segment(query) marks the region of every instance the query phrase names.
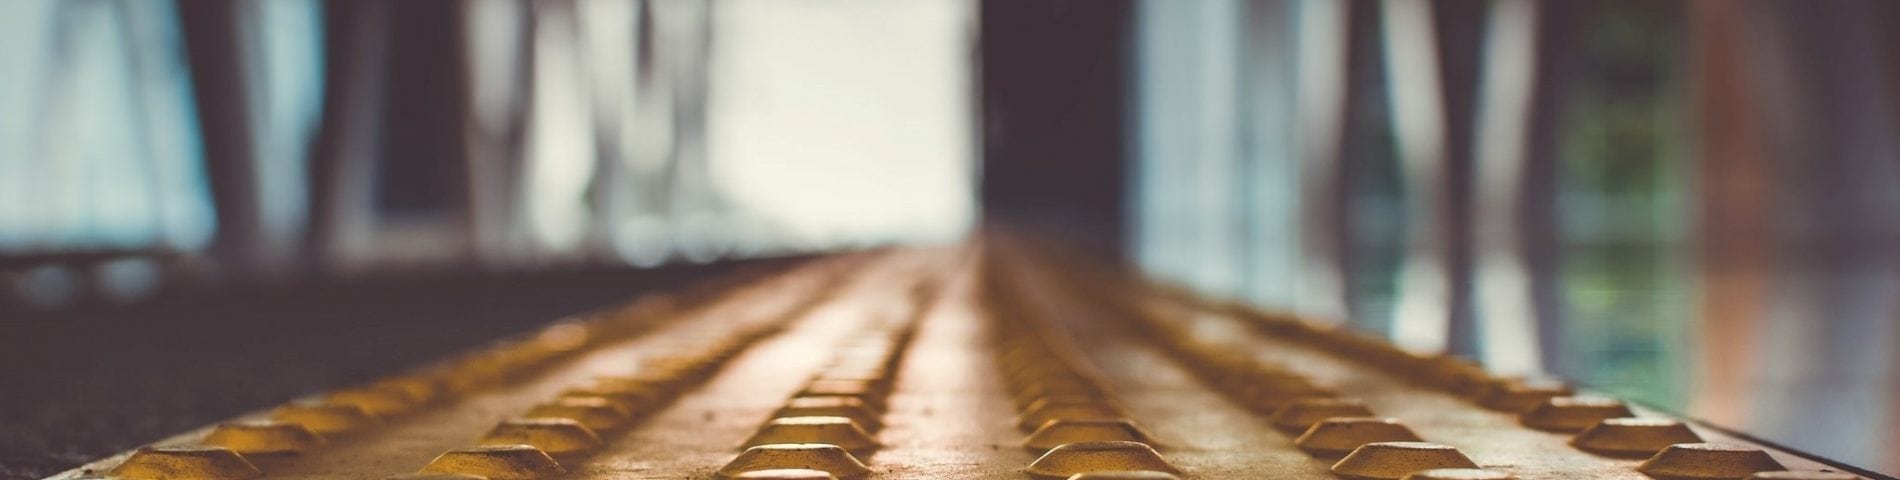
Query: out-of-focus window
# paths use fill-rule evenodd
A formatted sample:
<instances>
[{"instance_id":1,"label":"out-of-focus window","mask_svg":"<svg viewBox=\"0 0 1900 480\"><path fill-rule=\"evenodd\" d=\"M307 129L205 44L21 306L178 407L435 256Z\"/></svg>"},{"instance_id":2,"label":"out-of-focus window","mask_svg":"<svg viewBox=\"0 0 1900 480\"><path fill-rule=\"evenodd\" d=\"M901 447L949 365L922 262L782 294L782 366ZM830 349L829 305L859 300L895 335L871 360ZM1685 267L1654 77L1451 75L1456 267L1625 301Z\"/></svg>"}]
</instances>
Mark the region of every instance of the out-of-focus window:
<instances>
[{"instance_id":1,"label":"out-of-focus window","mask_svg":"<svg viewBox=\"0 0 1900 480\"><path fill-rule=\"evenodd\" d=\"M642 266L678 259L696 261L905 241L955 240L970 228L975 213L973 99L974 2L967 0L879 1L628 1L531 2L532 88L503 95L528 95L521 177L522 224L540 253L571 256L602 256ZM505 2L479 2L475 27L505 37L516 29L507 19L521 14ZM509 65L520 46L497 45L478 37L476 64ZM492 74L477 80L477 111L503 104L480 97L506 80Z\"/></svg>"},{"instance_id":2,"label":"out-of-focus window","mask_svg":"<svg viewBox=\"0 0 1900 480\"><path fill-rule=\"evenodd\" d=\"M0 205L0 252L157 248L194 253L239 257L234 265L262 259L273 272L469 263L511 268L555 262L624 262L639 265L908 241L948 240L966 233L975 216L974 88L975 2L968 0L875 1L515 0L326 3L318 0L243 0L181 11L169 0L22 0L0 3ZM415 19L463 15L468 22L413 25Z\"/></svg>"},{"instance_id":3,"label":"out-of-focus window","mask_svg":"<svg viewBox=\"0 0 1900 480\"><path fill-rule=\"evenodd\" d=\"M832 0L812 2L742 0L718 3L714 10L706 150L707 174L719 202L731 208L733 249L752 250L777 247L955 239L969 228L975 212L972 62L975 2L963 0ZM778 238L776 247L760 240Z\"/></svg>"},{"instance_id":4,"label":"out-of-focus window","mask_svg":"<svg viewBox=\"0 0 1900 480\"><path fill-rule=\"evenodd\" d=\"M1693 326L1695 287L1689 269L1689 187L1684 102L1682 49L1658 47L1684 44L1682 9L1641 3L1611 4L1592 11L1590 34L1578 39L1578 67L1562 97L1565 115L1559 135L1559 233L1564 254L1560 270L1566 333L1559 352L1574 369L1562 373L1652 404L1682 409L1691 383L1685 382L1691 353L1682 347Z\"/></svg>"},{"instance_id":5,"label":"out-of-focus window","mask_svg":"<svg viewBox=\"0 0 1900 480\"><path fill-rule=\"evenodd\" d=\"M117 1L15 0L0 3L0 252L112 249L196 249L208 243L216 224L203 172L201 142L177 14L171 1Z\"/></svg>"}]
</instances>

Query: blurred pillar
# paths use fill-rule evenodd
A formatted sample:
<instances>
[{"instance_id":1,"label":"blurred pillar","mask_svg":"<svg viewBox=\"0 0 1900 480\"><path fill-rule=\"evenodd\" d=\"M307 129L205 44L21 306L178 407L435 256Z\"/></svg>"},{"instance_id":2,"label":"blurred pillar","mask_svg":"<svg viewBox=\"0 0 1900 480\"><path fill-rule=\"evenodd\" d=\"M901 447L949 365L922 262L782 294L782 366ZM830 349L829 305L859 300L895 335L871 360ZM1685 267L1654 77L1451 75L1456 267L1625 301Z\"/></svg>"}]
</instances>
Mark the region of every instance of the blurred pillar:
<instances>
[{"instance_id":1,"label":"blurred pillar","mask_svg":"<svg viewBox=\"0 0 1900 480\"><path fill-rule=\"evenodd\" d=\"M1125 252L1127 158L1126 103L1132 4L1125 0L983 0L980 5L979 50L983 149L981 199L984 220L1036 224L1112 252Z\"/></svg>"},{"instance_id":2,"label":"blurred pillar","mask_svg":"<svg viewBox=\"0 0 1900 480\"><path fill-rule=\"evenodd\" d=\"M677 53L669 72L673 77L673 108L671 112L673 156L672 169L668 178L670 197L665 200L672 234L670 242L675 252L687 259L701 262L714 260L728 249L723 230L728 209L713 182L708 146L708 107L710 80L710 57L713 53L714 12L720 3L710 0L666 0L660 3L654 13L675 26L668 39L658 46Z\"/></svg>"},{"instance_id":3,"label":"blurred pillar","mask_svg":"<svg viewBox=\"0 0 1900 480\"><path fill-rule=\"evenodd\" d=\"M352 254L372 244L376 218L372 195L375 163L380 156L384 119L380 109L385 100L386 86L383 81L391 3L377 0L331 0L324 3L326 15L326 76L323 114L310 162L311 224L307 232L306 255L310 262L326 270L337 270Z\"/></svg>"},{"instance_id":4,"label":"blurred pillar","mask_svg":"<svg viewBox=\"0 0 1900 480\"><path fill-rule=\"evenodd\" d=\"M1324 190L1308 196L1304 206L1307 210L1312 246L1331 249L1332 264L1336 266L1340 316L1361 329L1378 330L1371 322L1379 320L1363 303L1369 260L1357 247L1356 232L1359 221L1354 188L1359 178L1371 176L1375 169L1371 161L1382 153L1372 137L1385 132L1384 104L1378 103L1369 90L1383 80L1380 10L1378 0L1349 0L1344 2L1341 60L1343 67L1340 74L1339 127L1334 138L1330 139L1332 158L1316 157L1307 174L1308 180ZM1329 161L1331 166L1317 165Z\"/></svg>"},{"instance_id":5,"label":"blurred pillar","mask_svg":"<svg viewBox=\"0 0 1900 480\"><path fill-rule=\"evenodd\" d=\"M1248 37L1260 35L1248 19L1252 5L1238 0L1215 0L1186 3L1162 0L1137 1L1135 12L1136 36L1132 117L1133 133L1128 203L1134 211L1129 242L1142 264L1161 277L1182 282L1210 294L1231 297L1250 292L1246 284L1251 257L1263 246L1249 240L1250 226L1266 221L1253 213L1278 206L1257 204L1244 194L1249 188L1275 190L1276 179L1250 175L1251 166L1276 153L1245 148L1264 137L1284 135L1287 129L1262 129L1248 123L1288 111L1255 107L1253 100L1274 95L1287 86L1276 78L1255 51ZM1281 46L1270 44L1258 46L1264 50Z\"/></svg>"},{"instance_id":6,"label":"blurred pillar","mask_svg":"<svg viewBox=\"0 0 1900 480\"><path fill-rule=\"evenodd\" d=\"M462 123L468 114L462 33L464 22L440 20L462 18L463 1L423 0L397 2L341 0L324 3L329 21L329 64L323 118L312 163L312 253L324 267L334 270L352 270L390 264L458 264L470 259L472 230Z\"/></svg>"},{"instance_id":7,"label":"blurred pillar","mask_svg":"<svg viewBox=\"0 0 1900 480\"><path fill-rule=\"evenodd\" d=\"M1893 46L1884 42L1876 1L1854 0L1822 3L1750 2L1751 24L1769 32L1749 37L1781 40L1768 45L1764 70L1769 123L1765 129L1777 155L1775 178L1782 182L1779 226L1785 226L1776 262L1789 274L1776 277L1776 302L1783 306L1765 326L1755 356L1778 360L1756 364L1763 398L1756 416L1765 430L1792 432L1779 440L1833 452L1850 459L1887 457L1887 432L1868 426L1887 423L1896 383L1888 367L1896 362L1892 345L1900 336L1900 251L1894 248L1900 233L1900 145L1892 79L1883 63ZM1832 414L1814 415L1813 405L1826 405Z\"/></svg>"},{"instance_id":8,"label":"blurred pillar","mask_svg":"<svg viewBox=\"0 0 1900 480\"><path fill-rule=\"evenodd\" d=\"M1484 87L1474 96L1479 108L1471 128L1461 134L1471 137L1472 161L1467 173L1473 191L1470 204L1465 207L1471 216L1472 297L1474 314L1467 326L1454 321L1451 352L1475 353L1491 371L1509 374L1535 374L1547 368L1539 333L1550 322L1538 308L1539 290L1549 288L1554 271L1533 269L1533 238L1549 238L1548 232L1533 232L1554 227L1545 208L1554 202L1556 191L1538 178L1554 171L1555 153L1531 154L1542 130L1551 128L1550 121L1536 121L1551 102L1538 100L1552 96L1552 83L1545 80L1548 64L1560 57L1541 47L1547 42L1545 4L1529 0L1502 0L1492 3L1485 31L1482 80L1470 79Z\"/></svg>"},{"instance_id":9,"label":"blurred pillar","mask_svg":"<svg viewBox=\"0 0 1900 480\"><path fill-rule=\"evenodd\" d=\"M1437 54L1439 83L1442 93L1443 155L1440 159L1439 178L1435 179L1437 214L1427 220L1442 230L1435 232L1444 275L1447 315L1445 351L1465 355L1477 354L1486 344L1481 344L1473 306L1474 266L1473 204L1478 120L1481 86L1491 89L1503 88L1495 84L1481 84L1479 75L1490 73L1482 68L1517 68L1508 56L1496 55L1503 42L1535 43L1530 38L1502 38L1497 35L1517 33L1498 28L1500 24L1486 21L1492 12L1514 13L1512 6L1484 0L1439 0L1429 2L1433 39ZM1511 319L1522 323L1528 318Z\"/></svg>"},{"instance_id":10,"label":"blurred pillar","mask_svg":"<svg viewBox=\"0 0 1900 480\"><path fill-rule=\"evenodd\" d=\"M1471 143L1477 50L1483 15L1482 3L1465 0L1426 2L1386 0L1381 5L1387 83L1401 167L1408 239L1400 275L1391 336L1401 346L1424 351L1448 350L1463 354L1475 353L1470 300L1469 216Z\"/></svg>"},{"instance_id":11,"label":"blurred pillar","mask_svg":"<svg viewBox=\"0 0 1900 480\"><path fill-rule=\"evenodd\" d=\"M204 157L217 223L211 250L225 261L225 266L241 274L262 271L269 262L271 245L266 242L258 168L250 122L245 70L241 48L245 43L239 31L239 0L179 0L177 4L186 46L201 130L204 134Z\"/></svg>"},{"instance_id":12,"label":"blurred pillar","mask_svg":"<svg viewBox=\"0 0 1900 480\"><path fill-rule=\"evenodd\" d=\"M178 3L187 27L184 31L191 56L208 168L221 222L217 249L242 273L281 275L290 273L308 217L305 171L309 142L320 102L322 15L315 1L210 0Z\"/></svg>"},{"instance_id":13,"label":"blurred pillar","mask_svg":"<svg viewBox=\"0 0 1900 480\"><path fill-rule=\"evenodd\" d=\"M411 263L460 264L470 260L470 206L467 192L469 173L465 159L462 123L468 114L468 92L471 81L466 75L463 30L466 2L459 0L407 0L391 3L383 81L388 89L379 113L386 118L379 158L375 165L373 197L379 219L376 246L362 253L379 261Z\"/></svg>"},{"instance_id":14,"label":"blurred pillar","mask_svg":"<svg viewBox=\"0 0 1900 480\"><path fill-rule=\"evenodd\" d=\"M1763 43L1745 27L1744 3L1727 0L1697 0L1690 4L1693 113L1697 129L1695 174L1700 183L1697 211L1698 245L1704 275L1702 281L1700 338L1702 374L1692 410L1709 419L1731 425L1748 423L1748 403L1735 401L1749 387L1747 378L1757 354L1757 331L1771 295L1770 276L1774 266L1771 244L1774 236L1774 182L1761 109L1746 50L1755 50Z\"/></svg>"},{"instance_id":15,"label":"blurred pillar","mask_svg":"<svg viewBox=\"0 0 1900 480\"><path fill-rule=\"evenodd\" d=\"M1334 9L1338 7L1297 0L1251 0L1243 4L1245 17L1239 63L1240 127L1238 146L1242 160L1242 173L1232 176L1238 180L1237 210L1244 221L1240 243L1247 259L1239 263L1245 288L1241 296L1257 304L1301 309L1302 271L1300 209L1303 162L1302 142L1308 130L1336 130L1337 126L1307 126L1305 122L1323 119L1301 105L1300 53L1303 40L1299 23L1306 8ZM1338 15L1330 17L1333 44L1338 44ZM1336 107L1336 103L1327 103L1319 108ZM1336 76L1338 65L1330 65ZM1322 63L1313 68L1329 68Z\"/></svg>"},{"instance_id":16,"label":"blurred pillar","mask_svg":"<svg viewBox=\"0 0 1900 480\"><path fill-rule=\"evenodd\" d=\"M1886 402L1889 406L1886 424L1878 429L1886 434L1879 443L1889 446L1884 454L1876 454L1880 458L1886 458L1886 463L1880 469L1889 472L1900 471L1900 381L1889 375L1885 389ZM1900 41L1900 29L1886 28L1878 30L1880 35L1877 44L1889 46L1884 50L1887 79L1900 81L1900 48L1891 47ZM1876 2L1873 17L1879 25L1900 25L1900 2ZM1900 87L1890 85L1887 95L1894 111L1900 111ZM1900 371L1900 355L1891 355L1885 368L1890 372ZM1900 338L1894 338L1889 344L1900 344Z\"/></svg>"},{"instance_id":17,"label":"blurred pillar","mask_svg":"<svg viewBox=\"0 0 1900 480\"><path fill-rule=\"evenodd\" d=\"M1509 219L1518 226L1510 241L1520 242L1524 270L1529 278L1530 314L1535 321L1535 339L1539 364L1544 371L1573 375L1569 359L1568 327L1561 280L1559 196L1560 143L1565 93L1569 86L1568 80L1576 66L1577 18L1584 18L1591 6L1582 2L1533 2L1522 0L1534 4L1536 26L1533 75L1521 154L1515 208Z\"/></svg>"},{"instance_id":18,"label":"blurred pillar","mask_svg":"<svg viewBox=\"0 0 1900 480\"><path fill-rule=\"evenodd\" d=\"M1321 321L1341 321L1347 313L1346 264L1346 226L1345 149L1346 127L1352 104L1350 88L1353 48L1352 28L1364 21L1356 22L1347 0L1302 0L1296 19L1296 105L1299 121L1298 152L1299 158L1298 221L1300 264L1296 309Z\"/></svg>"},{"instance_id":19,"label":"blurred pillar","mask_svg":"<svg viewBox=\"0 0 1900 480\"><path fill-rule=\"evenodd\" d=\"M518 201L524 209L522 222L532 243L531 253L546 259L575 259L584 254L592 221L588 188L595 176L599 155L586 60L581 42L576 3L570 0L551 0L531 3L532 30L529 49L533 51L532 72L526 95L530 96L524 145Z\"/></svg>"},{"instance_id":20,"label":"blurred pillar","mask_svg":"<svg viewBox=\"0 0 1900 480\"><path fill-rule=\"evenodd\" d=\"M592 120L597 154L594 179L589 187L592 218L590 222L589 252L616 260L625 261L631 259L620 250L620 229L634 213L633 186L628 173L628 161L635 151L630 125L635 113L634 93L639 87L636 72L638 63L646 61L645 55L639 51L640 38L648 33L643 26L647 2L623 0L582 0L576 4L578 25L593 105Z\"/></svg>"},{"instance_id":21,"label":"blurred pillar","mask_svg":"<svg viewBox=\"0 0 1900 480\"><path fill-rule=\"evenodd\" d=\"M623 133L627 151L621 169L626 187L622 197L613 200L624 212L612 227L616 251L624 261L637 265L654 265L664 261L671 253L668 222L668 200L671 196L671 172L675 170L675 103L673 66L682 61L678 51L666 48L679 28L665 28L667 23L660 18L665 9L650 0L638 3L635 26L633 83L630 90L630 109Z\"/></svg>"},{"instance_id":22,"label":"blurred pillar","mask_svg":"<svg viewBox=\"0 0 1900 480\"><path fill-rule=\"evenodd\" d=\"M521 212L516 199L519 194L527 111L531 98L523 94L531 86L533 53L530 40L533 29L527 0L474 0L465 5L463 34L465 77L469 79L468 115L463 119L464 158L468 172L467 200L472 247L477 262L492 267L506 266L521 253Z\"/></svg>"},{"instance_id":23,"label":"blurred pillar","mask_svg":"<svg viewBox=\"0 0 1900 480\"><path fill-rule=\"evenodd\" d=\"M615 138L620 146L618 161L597 174L601 181L621 184L620 190L598 198L614 223L604 226L620 259L636 265L655 265L679 253L702 261L720 253L729 239L721 235L726 201L712 184L706 129L714 20L720 4L696 0L656 0L639 2L631 13L630 85L625 85L626 110Z\"/></svg>"}]
</instances>

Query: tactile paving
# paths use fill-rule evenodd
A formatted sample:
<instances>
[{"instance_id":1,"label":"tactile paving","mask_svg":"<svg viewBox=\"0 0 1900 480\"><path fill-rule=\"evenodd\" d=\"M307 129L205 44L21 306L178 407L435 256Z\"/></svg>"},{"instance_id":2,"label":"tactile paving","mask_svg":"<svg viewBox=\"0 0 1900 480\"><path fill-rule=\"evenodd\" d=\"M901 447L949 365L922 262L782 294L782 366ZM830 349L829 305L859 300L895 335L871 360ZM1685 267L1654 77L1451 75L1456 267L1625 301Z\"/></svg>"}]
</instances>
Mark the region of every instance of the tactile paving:
<instances>
[{"instance_id":1,"label":"tactile paving","mask_svg":"<svg viewBox=\"0 0 1900 480\"><path fill-rule=\"evenodd\" d=\"M966 246L886 250L836 255L742 282L716 281L553 322L545 328L367 382L310 394L81 466L52 478L195 479L998 479L1105 480L1229 479L1528 480L1847 480L1882 476L1712 428L1551 378L1495 376L1471 360L1435 352L1414 352L1336 325L1206 298L1080 256L1073 248L994 233Z\"/></svg>"}]
</instances>

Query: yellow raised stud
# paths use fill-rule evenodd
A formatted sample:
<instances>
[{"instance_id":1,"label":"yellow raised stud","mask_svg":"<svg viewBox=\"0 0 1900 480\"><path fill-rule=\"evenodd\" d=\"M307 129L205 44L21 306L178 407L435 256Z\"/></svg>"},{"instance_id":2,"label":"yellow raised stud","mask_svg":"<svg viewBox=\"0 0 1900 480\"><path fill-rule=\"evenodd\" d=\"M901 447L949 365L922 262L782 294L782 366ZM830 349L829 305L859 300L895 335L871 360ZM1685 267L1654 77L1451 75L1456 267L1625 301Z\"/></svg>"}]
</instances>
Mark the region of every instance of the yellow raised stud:
<instances>
[{"instance_id":1,"label":"yellow raised stud","mask_svg":"<svg viewBox=\"0 0 1900 480\"><path fill-rule=\"evenodd\" d=\"M534 338L526 342L533 348L558 355L577 351L591 342L600 340L594 336L588 325L576 323L563 323L549 326L536 334Z\"/></svg>"},{"instance_id":2,"label":"yellow raised stud","mask_svg":"<svg viewBox=\"0 0 1900 480\"><path fill-rule=\"evenodd\" d=\"M618 405L610 400L598 398L563 397L549 403L540 404L532 408L522 416L528 418L565 418L574 420L596 432L614 431L624 427L631 421L626 411L620 409Z\"/></svg>"},{"instance_id":3,"label":"yellow raised stud","mask_svg":"<svg viewBox=\"0 0 1900 480\"><path fill-rule=\"evenodd\" d=\"M435 370L442 380L441 386L447 391L459 393L465 393L489 386L501 381L503 374L495 362L480 358L463 358L455 362L439 367Z\"/></svg>"},{"instance_id":4,"label":"yellow raised stud","mask_svg":"<svg viewBox=\"0 0 1900 480\"><path fill-rule=\"evenodd\" d=\"M594 390L616 392L642 392L657 397L663 396L677 391L680 381L672 379L653 376L621 377L612 376L597 377L590 388Z\"/></svg>"},{"instance_id":5,"label":"yellow raised stud","mask_svg":"<svg viewBox=\"0 0 1900 480\"><path fill-rule=\"evenodd\" d=\"M1655 478L1666 480L1699 480L1742 479L1758 472L1786 469L1759 448L1711 443L1687 443L1668 446L1639 465L1637 471Z\"/></svg>"},{"instance_id":6,"label":"yellow raised stud","mask_svg":"<svg viewBox=\"0 0 1900 480\"><path fill-rule=\"evenodd\" d=\"M575 398L601 398L611 401L622 410L630 413L647 411L655 402L657 395L649 391L635 390L622 390L604 389L596 387L588 388L574 388L562 392L560 397Z\"/></svg>"},{"instance_id":7,"label":"yellow raised stud","mask_svg":"<svg viewBox=\"0 0 1900 480\"><path fill-rule=\"evenodd\" d=\"M1306 431L1313 425L1328 418L1345 417L1370 417L1375 414L1360 400L1345 398L1308 398L1291 402L1276 410L1269 420L1273 426L1284 431L1297 433Z\"/></svg>"},{"instance_id":8,"label":"yellow raised stud","mask_svg":"<svg viewBox=\"0 0 1900 480\"><path fill-rule=\"evenodd\" d=\"M110 471L110 475L117 478L145 480L194 479L215 480L244 480L261 478L262 474L256 467L236 452L223 447L205 446L183 447L148 447L139 449Z\"/></svg>"},{"instance_id":9,"label":"yellow raised stud","mask_svg":"<svg viewBox=\"0 0 1900 480\"><path fill-rule=\"evenodd\" d=\"M324 397L329 402L356 406L368 414L379 417L385 417L402 414L414 408L415 404L410 398L403 393L395 390L362 388L333 391Z\"/></svg>"},{"instance_id":10,"label":"yellow raised stud","mask_svg":"<svg viewBox=\"0 0 1900 480\"><path fill-rule=\"evenodd\" d=\"M591 452L601 447L602 441L594 432L575 420L567 418L523 418L503 421L479 440L480 445L528 445L533 446L551 455L565 455Z\"/></svg>"},{"instance_id":11,"label":"yellow raised stud","mask_svg":"<svg viewBox=\"0 0 1900 480\"><path fill-rule=\"evenodd\" d=\"M837 476L825 471L806 469L772 469L744 472L733 478L744 480L838 480Z\"/></svg>"},{"instance_id":12,"label":"yellow raised stud","mask_svg":"<svg viewBox=\"0 0 1900 480\"><path fill-rule=\"evenodd\" d=\"M1080 396L1076 395L1052 395L1036 399L1025 405L1021 410L1026 411L1032 411L1047 408L1052 405L1075 404L1087 404L1105 406L1121 411L1123 407L1113 399L1105 396L1097 395Z\"/></svg>"},{"instance_id":13,"label":"yellow raised stud","mask_svg":"<svg viewBox=\"0 0 1900 480\"><path fill-rule=\"evenodd\" d=\"M880 415L885 411L880 405L873 404L858 396L838 395L810 395L798 394L795 398L806 399L841 399L848 403L852 403L861 407L866 411L874 415Z\"/></svg>"},{"instance_id":14,"label":"yellow raised stud","mask_svg":"<svg viewBox=\"0 0 1900 480\"><path fill-rule=\"evenodd\" d=\"M1033 430L1052 420L1115 420L1124 418L1123 414L1115 407L1100 403L1070 403L1066 404L1045 404L1036 409L1024 411L1018 419L1018 427L1026 431Z\"/></svg>"},{"instance_id":15,"label":"yellow raised stud","mask_svg":"<svg viewBox=\"0 0 1900 480\"><path fill-rule=\"evenodd\" d=\"M834 367L821 372L814 377L815 380L826 381L832 380L847 381L860 381L870 383L881 388L888 388L891 381L888 372L880 367Z\"/></svg>"},{"instance_id":16,"label":"yellow raised stud","mask_svg":"<svg viewBox=\"0 0 1900 480\"><path fill-rule=\"evenodd\" d=\"M1477 465L1454 447L1426 442L1380 442L1361 445L1332 466L1330 471L1342 476L1359 479L1397 480L1415 472L1434 469L1477 469Z\"/></svg>"},{"instance_id":17,"label":"yellow raised stud","mask_svg":"<svg viewBox=\"0 0 1900 480\"><path fill-rule=\"evenodd\" d=\"M1561 432L1578 432L1593 426L1606 419L1632 417L1633 413L1623 402L1614 399L1587 397L1555 397L1520 415L1520 422L1529 427L1542 430Z\"/></svg>"},{"instance_id":18,"label":"yellow raised stud","mask_svg":"<svg viewBox=\"0 0 1900 480\"><path fill-rule=\"evenodd\" d=\"M874 448L879 445L868 433L848 418L835 416L776 417L745 441L744 447L748 448L762 445L811 443L836 445L847 450L856 452Z\"/></svg>"},{"instance_id":19,"label":"yellow raised stud","mask_svg":"<svg viewBox=\"0 0 1900 480\"><path fill-rule=\"evenodd\" d=\"M1045 453L1026 468L1025 472L1034 477L1045 480L1066 479L1080 473L1118 471L1154 471L1168 473L1180 473L1178 469L1170 464L1147 444L1125 441L1085 442L1061 445Z\"/></svg>"},{"instance_id":20,"label":"yellow raised stud","mask_svg":"<svg viewBox=\"0 0 1900 480\"><path fill-rule=\"evenodd\" d=\"M358 406L346 404L322 403L295 403L279 407L272 412L272 418L279 421L298 424L320 435L329 435L359 430L375 425L378 421L375 417L371 416Z\"/></svg>"},{"instance_id":21,"label":"yellow raised stud","mask_svg":"<svg viewBox=\"0 0 1900 480\"><path fill-rule=\"evenodd\" d=\"M441 454L417 473L424 474L458 474L475 475L497 480L527 480L553 477L567 473L548 453L528 445L501 445L497 446L483 446L453 450Z\"/></svg>"},{"instance_id":22,"label":"yellow raised stud","mask_svg":"<svg viewBox=\"0 0 1900 480\"><path fill-rule=\"evenodd\" d=\"M735 479L742 474L761 470L804 469L824 471L842 480L849 480L862 478L870 473L870 469L844 449L835 445L825 444L773 444L748 448L736 458L715 473L716 477L723 479Z\"/></svg>"},{"instance_id":23,"label":"yellow raised stud","mask_svg":"<svg viewBox=\"0 0 1900 480\"><path fill-rule=\"evenodd\" d=\"M1446 355L1428 359L1421 369L1422 379L1441 388L1460 394L1473 394L1492 378L1477 362L1459 357Z\"/></svg>"},{"instance_id":24,"label":"yellow raised stud","mask_svg":"<svg viewBox=\"0 0 1900 480\"><path fill-rule=\"evenodd\" d=\"M378 381L369 388L381 391L394 392L406 399L413 405L417 405L433 401L441 397L443 389L437 381L421 376L404 376Z\"/></svg>"},{"instance_id":25,"label":"yellow raised stud","mask_svg":"<svg viewBox=\"0 0 1900 480\"><path fill-rule=\"evenodd\" d=\"M326 441L300 424L276 421L258 421L221 424L213 429L201 442L207 445L224 447L241 454L254 455L290 454L308 451L323 446Z\"/></svg>"},{"instance_id":26,"label":"yellow raised stud","mask_svg":"<svg viewBox=\"0 0 1900 480\"><path fill-rule=\"evenodd\" d=\"M1179 477L1171 473L1152 471L1102 471L1100 472L1089 472L1079 473L1072 476L1066 480L1179 480Z\"/></svg>"},{"instance_id":27,"label":"yellow raised stud","mask_svg":"<svg viewBox=\"0 0 1900 480\"><path fill-rule=\"evenodd\" d=\"M1126 441L1151 443L1149 436L1132 422L1124 419L1110 420L1076 420L1058 419L1047 422L1025 438L1023 444L1026 449L1039 452L1048 450L1064 444L1081 442Z\"/></svg>"},{"instance_id":28,"label":"yellow raised stud","mask_svg":"<svg viewBox=\"0 0 1900 480\"><path fill-rule=\"evenodd\" d=\"M1431 469L1414 472L1405 476L1403 480L1513 480L1515 476L1507 472L1480 469L1462 468L1445 468L1441 469Z\"/></svg>"},{"instance_id":29,"label":"yellow raised stud","mask_svg":"<svg viewBox=\"0 0 1900 480\"><path fill-rule=\"evenodd\" d=\"M1250 385L1241 389L1239 396L1252 408L1261 412L1274 412L1292 403L1304 400L1337 397L1338 393L1330 389L1302 382L1276 382Z\"/></svg>"},{"instance_id":30,"label":"yellow raised stud","mask_svg":"<svg viewBox=\"0 0 1900 480\"><path fill-rule=\"evenodd\" d=\"M1523 412L1531 409L1554 397L1571 395L1575 392L1567 385L1559 381L1538 379L1507 379L1494 382L1478 396L1479 403L1486 408L1510 412Z\"/></svg>"},{"instance_id":31,"label":"yellow raised stud","mask_svg":"<svg viewBox=\"0 0 1900 480\"><path fill-rule=\"evenodd\" d=\"M1107 397L1102 389L1091 384L1077 383L1042 383L1029 386L1016 393L1013 399L1018 406L1025 409L1036 401L1052 397L1087 397L1102 398Z\"/></svg>"},{"instance_id":32,"label":"yellow raised stud","mask_svg":"<svg viewBox=\"0 0 1900 480\"><path fill-rule=\"evenodd\" d=\"M882 405L883 397L875 385L869 382L848 380L819 380L810 383L796 395L803 396L815 396L826 395L856 397L871 405Z\"/></svg>"},{"instance_id":33,"label":"yellow raised stud","mask_svg":"<svg viewBox=\"0 0 1900 480\"><path fill-rule=\"evenodd\" d=\"M1315 457L1332 458L1348 454L1363 445L1378 442L1415 442L1421 440L1419 436L1397 419L1370 417L1354 418L1330 418L1316 423L1294 441L1297 446Z\"/></svg>"},{"instance_id":34,"label":"yellow raised stud","mask_svg":"<svg viewBox=\"0 0 1900 480\"><path fill-rule=\"evenodd\" d=\"M1687 426L1679 421L1655 418L1615 418L1604 420L1574 437L1570 443L1577 448L1601 455L1628 458L1647 458L1669 446L1676 444L1702 442L1701 438Z\"/></svg>"},{"instance_id":35,"label":"yellow raised stud","mask_svg":"<svg viewBox=\"0 0 1900 480\"><path fill-rule=\"evenodd\" d=\"M880 430L883 426L875 413L865 406L861 400L853 397L823 396L821 397L795 397L775 413L774 417L817 416L835 416L849 418L867 431Z\"/></svg>"},{"instance_id":36,"label":"yellow raised stud","mask_svg":"<svg viewBox=\"0 0 1900 480\"><path fill-rule=\"evenodd\" d=\"M1823 470L1783 470L1781 471L1767 471L1757 472L1746 478L1749 480L1861 480L1859 476L1843 472Z\"/></svg>"},{"instance_id":37,"label":"yellow raised stud","mask_svg":"<svg viewBox=\"0 0 1900 480\"><path fill-rule=\"evenodd\" d=\"M667 378L652 372L637 376L603 376L594 378L590 384L582 389L619 395L638 395L657 400L676 395L685 381Z\"/></svg>"}]
</instances>

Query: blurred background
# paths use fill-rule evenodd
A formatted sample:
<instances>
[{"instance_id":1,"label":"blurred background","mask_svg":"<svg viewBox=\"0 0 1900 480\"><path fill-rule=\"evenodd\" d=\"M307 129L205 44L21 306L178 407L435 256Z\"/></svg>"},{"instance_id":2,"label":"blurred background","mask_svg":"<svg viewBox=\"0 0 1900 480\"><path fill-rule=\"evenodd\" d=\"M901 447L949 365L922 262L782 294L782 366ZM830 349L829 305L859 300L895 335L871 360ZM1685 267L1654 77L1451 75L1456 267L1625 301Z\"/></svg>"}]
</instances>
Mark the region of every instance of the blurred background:
<instances>
[{"instance_id":1,"label":"blurred background","mask_svg":"<svg viewBox=\"0 0 1900 480\"><path fill-rule=\"evenodd\" d=\"M0 407L0 474L28 478L316 388L359 380L554 318L723 270L762 268L806 255L892 244L949 244L990 223L1066 237L1196 290L1375 331L1406 347L1466 354L1501 372L1560 374L1599 389L1880 472L1900 465L1900 174L1900 3L1877 0L1095 0L12 0L0 5Z\"/></svg>"}]
</instances>

